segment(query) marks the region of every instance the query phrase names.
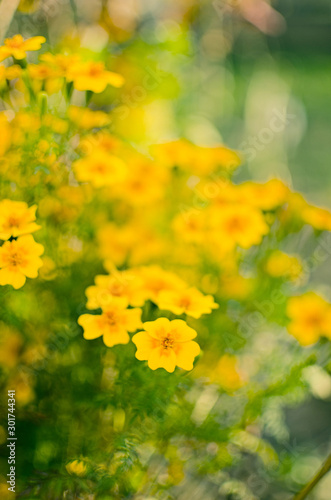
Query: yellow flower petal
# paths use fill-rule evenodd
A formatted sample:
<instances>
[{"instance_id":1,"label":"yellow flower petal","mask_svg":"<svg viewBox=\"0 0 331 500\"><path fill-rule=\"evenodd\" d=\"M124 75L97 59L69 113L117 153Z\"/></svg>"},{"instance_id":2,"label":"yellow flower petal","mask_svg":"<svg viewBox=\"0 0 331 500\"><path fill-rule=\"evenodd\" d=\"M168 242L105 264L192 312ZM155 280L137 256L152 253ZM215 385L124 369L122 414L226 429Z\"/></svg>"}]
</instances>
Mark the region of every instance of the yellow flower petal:
<instances>
[{"instance_id":1,"label":"yellow flower petal","mask_svg":"<svg viewBox=\"0 0 331 500\"><path fill-rule=\"evenodd\" d=\"M193 370L193 365L194 359L200 352L200 347L197 343L193 341L186 342L175 344L174 350L176 357L176 362L177 366L186 370Z\"/></svg>"},{"instance_id":2,"label":"yellow flower petal","mask_svg":"<svg viewBox=\"0 0 331 500\"><path fill-rule=\"evenodd\" d=\"M158 368L163 368L170 373L174 372L176 365L176 356L173 349L165 349L162 347L157 347L152 351L150 356L148 360L148 365L152 370L156 370Z\"/></svg>"},{"instance_id":3,"label":"yellow flower petal","mask_svg":"<svg viewBox=\"0 0 331 500\"><path fill-rule=\"evenodd\" d=\"M113 347L114 345L121 344L127 344L130 340L130 338L128 334L125 330L117 330L119 331L109 332L111 333L108 332L103 335L103 339L104 343L107 347Z\"/></svg>"},{"instance_id":4,"label":"yellow flower petal","mask_svg":"<svg viewBox=\"0 0 331 500\"><path fill-rule=\"evenodd\" d=\"M137 346L137 350L135 355L138 360L148 360L151 353L159 344L158 341L146 332L142 331L135 334L132 338L133 343Z\"/></svg>"},{"instance_id":5,"label":"yellow flower petal","mask_svg":"<svg viewBox=\"0 0 331 500\"><path fill-rule=\"evenodd\" d=\"M5 285L9 284L13 286L14 289L18 289L22 287L25 283L26 282L26 278L24 274L23 274L18 270L16 270L12 268L7 267L5 268L0 270L0 285Z\"/></svg>"}]
</instances>

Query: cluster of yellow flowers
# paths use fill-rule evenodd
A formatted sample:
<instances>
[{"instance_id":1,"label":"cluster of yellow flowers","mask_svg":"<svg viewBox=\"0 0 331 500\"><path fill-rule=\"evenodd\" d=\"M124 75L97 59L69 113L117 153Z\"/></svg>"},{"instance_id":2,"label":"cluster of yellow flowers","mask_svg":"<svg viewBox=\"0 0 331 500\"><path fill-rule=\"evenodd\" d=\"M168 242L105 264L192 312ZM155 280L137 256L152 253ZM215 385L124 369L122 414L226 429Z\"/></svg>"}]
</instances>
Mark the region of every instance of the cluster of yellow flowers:
<instances>
[{"instance_id":1,"label":"cluster of yellow flowers","mask_svg":"<svg viewBox=\"0 0 331 500\"><path fill-rule=\"evenodd\" d=\"M40 49L42 44L46 42L45 38L41 36L37 36L26 40L23 39L22 35L18 34L13 37L5 40L4 44L0 49L0 62L11 56L19 65L15 65L15 71L7 72L3 69L3 79L12 79L21 76L20 68L26 66L27 75L33 83L33 90L40 91L44 87L47 92L52 93L59 91L62 87L64 81L68 86L67 90L70 94L72 85L76 90L83 91L90 91L94 93L100 93L104 91L108 85L116 87L121 87L124 82L123 77L116 73L106 70L103 62L93 61L83 61L78 54L57 54L45 53L41 56L39 64L25 64L26 53L32 51L36 51Z\"/></svg>"},{"instance_id":2,"label":"cluster of yellow flowers","mask_svg":"<svg viewBox=\"0 0 331 500\"><path fill-rule=\"evenodd\" d=\"M30 207L24 202L19 202L5 199L0 202L0 239L4 241L3 245L0 248L0 285L5 285L10 284L16 289L20 288L26 283L26 277L35 279L38 275L38 270L42 265L42 261L40 258L44 250L43 246L35 241L31 234L40 228L35 222L36 205Z\"/></svg>"},{"instance_id":3,"label":"cluster of yellow flowers","mask_svg":"<svg viewBox=\"0 0 331 500\"><path fill-rule=\"evenodd\" d=\"M217 308L213 295L220 301L230 299L244 300L254 289L255 277L240 275L244 253L268 239L271 245L264 258L263 270L270 279L298 282L305 265L296 255L290 255L277 248L286 234L299 231L308 223L317 233L331 230L331 212L308 203L304 198L277 179L262 183L252 182L234 183L231 176L241 162L240 154L222 145L202 146L183 139L137 148L108 128L114 116L112 112L96 109L97 94L106 93L108 85L118 88L127 83L127 78L106 69L104 62L96 61L89 53L78 50L64 53L43 53L36 64L27 63L26 52L39 50L45 41L44 37L33 37L25 41L21 35L16 35L0 46L0 61L13 57L14 65L0 65L0 93L12 110L0 113L0 171L8 185L20 186L22 199L30 188L38 189L39 215L49 223L47 229L54 255L45 259L45 277L53 280L58 268L67 266L83 256L89 263L97 252L109 274L96 276L95 285L87 289L88 309L102 309L102 314L85 314L78 318L86 339L102 337L108 347L129 342L131 333L144 329L133 336L138 359L146 360L152 369L162 367L171 372L177 366L190 370L200 349L193 339L197 333L182 319L169 319L174 315L197 319ZM35 206L28 208L26 203L4 199L0 205L0 237L4 242L0 249L0 285L10 284L15 288L23 287L27 277L35 278L41 265L42 245L35 242L31 234L39 228L35 222ZM307 315L315 301L309 294L306 307L294 306L299 298L289 299L288 314L291 319L289 330L303 345L315 342L321 334L328 338L327 319L313 321ZM142 323L147 300L151 302L161 311L168 311L170 318L164 316ZM224 358L223 365L231 368L236 386L235 358ZM74 89L79 96L78 105L72 98ZM186 283L200 283L199 290ZM94 106L88 107L91 98ZM165 267L176 272L165 271Z\"/></svg>"},{"instance_id":4,"label":"cluster of yellow flowers","mask_svg":"<svg viewBox=\"0 0 331 500\"><path fill-rule=\"evenodd\" d=\"M144 328L131 339L137 347L136 357L140 360L147 360L150 368L154 370L161 367L172 373L176 366L188 370L192 370L194 358L200 353L199 345L192 340L198 334L181 319L170 320L166 317L159 317L155 321L141 322L142 307L148 300L157 305L161 311L169 311L177 315L185 314L198 319L204 314L208 314L218 307L212 296L203 294L194 287L188 287L186 283L175 274L164 270L158 266L143 266L125 271L116 271L106 275L98 275L95 279L95 285L87 288L86 293L88 299L87 306L90 309L102 308L102 315L83 314L78 321L84 329L84 338L93 339L103 336L104 343L109 347L119 344L127 344L130 340L128 333Z\"/></svg>"}]
</instances>

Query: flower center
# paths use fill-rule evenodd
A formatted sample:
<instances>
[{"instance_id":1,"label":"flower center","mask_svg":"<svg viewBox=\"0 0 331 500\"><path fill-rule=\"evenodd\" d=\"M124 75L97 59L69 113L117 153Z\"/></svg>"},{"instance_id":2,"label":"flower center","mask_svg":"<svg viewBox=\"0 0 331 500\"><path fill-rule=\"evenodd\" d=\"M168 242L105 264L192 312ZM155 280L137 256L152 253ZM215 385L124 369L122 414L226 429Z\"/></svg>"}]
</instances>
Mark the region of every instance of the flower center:
<instances>
[{"instance_id":1,"label":"flower center","mask_svg":"<svg viewBox=\"0 0 331 500\"><path fill-rule=\"evenodd\" d=\"M167 350L168 349L173 348L174 341L175 340L169 337L165 337L162 341L161 343L163 348Z\"/></svg>"},{"instance_id":2,"label":"flower center","mask_svg":"<svg viewBox=\"0 0 331 500\"><path fill-rule=\"evenodd\" d=\"M186 296L187 297L183 297L180 299L179 306L183 308L186 308L190 306L191 302L190 298Z\"/></svg>"},{"instance_id":3,"label":"flower center","mask_svg":"<svg viewBox=\"0 0 331 500\"><path fill-rule=\"evenodd\" d=\"M8 264L11 266L16 267L22 264L24 259L23 258L19 253L15 252L14 252L8 256Z\"/></svg>"},{"instance_id":4,"label":"flower center","mask_svg":"<svg viewBox=\"0 0 331 500\"><path fill-rule=\"evenodd\" d=\"M11 215L8 219L8 226L11 227L17 227L19 225L19 221L18 217L12 216Z\"/></svg>"},{"instance_id":5,"label":"flower center","mask_svg":"<svg viewBox=\"0 0 331 500\"><path fill-rule=\"evenodd\" d=\"M96 173L103 174L106 172L106 165L102 163L96 163L93 167L93 171Z\"/></svg>"},{"instance_id":6,"label":"flower center","mask_svg":"<svg viewBox=\"0 0 331 500\"><path fill-rule=\"evenodd\" d=\"M6 43L7 46L11 48L21 48L22 44L22 40L20 39L15 39L15 36L13 39L8 42L10 43Z\"/></svg>"},{"instance_id":7,"label":"flower center","mask_svg":"<svg viewBox=\"0 0 331 500\"><path fill-rule=\"evenodd\" d=\"M232 233L242 231L244 228L244 224L242 220L238 217L231 217L233 218L229 219L227 226L229 232Z\"/></svg>"},{"instance_id":8,"label":"flower center","mask_svg":"<svg viewBox=\"0 0 331 500\"><path fill-rule=\"evenodd\" d=\"M321 316L316 313L317 314L312 314L306 318L306 322L309 327L316 328L321 326L322 320Z\"/></svg>"},{"instance_id":9,"label":"flower center","mask_svg":"<svg viewBox=\"0 0 331 500\"><path fill-rule=\"evenodd\" d=\"M106 322L108 326L112 326L116 325L117 321L116 315L113 311L109 311L104 313L105 318L105 322Z\"/></svg>"},{"instance_id":10,"label":"flower center","mask_svg":"<svg viewBox=\"0 0 331 500\"><path fill-rule=\"evenodd\" d=\"M94 77L100 76L102 72L102 69L98 66L92 66L89 70L89 76Z\"/></svg>"}]
</instances>

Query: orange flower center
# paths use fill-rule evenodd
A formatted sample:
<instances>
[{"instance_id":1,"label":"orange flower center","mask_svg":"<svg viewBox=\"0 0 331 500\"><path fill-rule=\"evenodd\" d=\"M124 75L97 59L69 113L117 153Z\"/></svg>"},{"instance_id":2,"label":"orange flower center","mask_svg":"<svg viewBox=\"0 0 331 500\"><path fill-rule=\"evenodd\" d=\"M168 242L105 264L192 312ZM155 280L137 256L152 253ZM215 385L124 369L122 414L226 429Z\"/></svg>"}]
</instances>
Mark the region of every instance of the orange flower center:
<instances>
[{"instance_id":1,"label":"orange flower center","mask_svg":"<svg viewBox=\"0 0 331 500\"><path fill-rule=\"evenodd\" d=\"M89 69L88 73L90 77L97 77L101 75L102 73L102 68L98 66L91 66Z\"/></svg>"},{"instance_id":2,"label":"orange flower center","mask_svg":"<svg viewBox=\"0 0 331 500\"><path fill-rule=\"evenodd\" d=\"M133 180L131 183L131 188L134 190L139 191L143 190L144 186L145 185L143 181L137 180Z\"/></svg>"},{"instance_id":3,"label":"orange flower center","mask_svg":"<svg viewBox=\"0 0 331 500\"><path fill-rule=\"evenodd\" d=\"M109 288L111 294L115 296L122 296L124 291L123 288L124 288L122 284L120 283L113 283Z\"/></svg>"},{"instance_id":4,"label":"orange flower center","mask_svg":"<svg viewBox=\"0 0 331 500\"><path fill-rule=\"evenodd\" d=\"M243 221L240 217L235 216L231 218L230 218L227 223L227 228L229 232L229 233L233 233L242 231L244 229L245 225Z\"/></svg>"},{"instance_id":5,"label":"orange flower center","mask_svg":"<svg viewBox=\"0 0 331 500\"><path fill-rule=\"evenodd\" d=\"M24 258L21 253L16 252L14 252L8 255L8 264L11 266L16 267L23 264L24 262Z\"/></svg>"},{"instance_id":6,"label":"orange flower center","mask_svg":"<svg viewBox=\"0 0 331 500\"><path fill-rule=\"evenodd\" d=\"M316 313L314 315L313 313L306 318L306 323L308 327L316 328L321 327L322 319L320 315Z\"/></svg>"},{"instance_id":7,"label":"orange flower center","mask_svg":"<svg viewBox=\"0 0 331 500\"><path fill-rule=\"evenodd\" d=\"M15 36L13 39L7 42L6 43L7 46L11 48L21 48L23 44L23 41L20 39L15 39Z\"/></svg>"},{"instance_id":8,"label":"orange flower center","mask_svg":"<svg viewBox=\"0 0 331 500\"><path fill-rule=\"evenodd\" d=\"M165 337L162 341L161 343L163 348L166 350L172 348L173 348L174 341L175 340L169 337Z\"/></svg>"},{"instance_id":9,"label":"orange flower center","mask_svg":"<svg viewBox=\"0 0 331 500\"><path fill-rule=\"evenodd\" d=\"M180 299L179 306L183 308L186 308L190 306L191 302L190 298L187 296L185 297L183 297Z\"/></svg>"},{"instance_id":10,"label":"orange flower center","mask_svg":"<svg viewBox=\"0 0 331 500\"><path fill-rule=\"evenodd\" d=\"M106 166L105 164L100 162L101 163L97 163L93 166L93 170L95 173L104 174L106 171Z\"/></svg>"},{"instance_id":11,"label":"orange flower center","mask_svg":"<svg viewBox=\"0 0 331 500\"><path fill-rule=\"evenodd\" d=\"M116 314L112 311L107 311L109 312L105 312L104 315L105 321L108 326L112 326L116 325L117 321L117 319Z\"/></svg>"},{"instance_id":12,"label":"orange flower center","mask_svg":"<svg viewBox=\"0 0 331 500\"><path fill-rule=\"evenodd\" d=\"M194 231L199 229L199 226L197 220L195 220L191 218L187 222L187 228L190 230Z\"/></svg>"},{"instance_id":13,"label":"orange flower center","mask_svg":"<svg viewBox=\"0 0 331 500\"><path fill-rule=\"evenodd\" d=\"M8 219L8 223L7 221L9 227L14 227L18 226L20 221L19 222L19 218L14 216L10 216Z\"/></svg>"}]
</instances>

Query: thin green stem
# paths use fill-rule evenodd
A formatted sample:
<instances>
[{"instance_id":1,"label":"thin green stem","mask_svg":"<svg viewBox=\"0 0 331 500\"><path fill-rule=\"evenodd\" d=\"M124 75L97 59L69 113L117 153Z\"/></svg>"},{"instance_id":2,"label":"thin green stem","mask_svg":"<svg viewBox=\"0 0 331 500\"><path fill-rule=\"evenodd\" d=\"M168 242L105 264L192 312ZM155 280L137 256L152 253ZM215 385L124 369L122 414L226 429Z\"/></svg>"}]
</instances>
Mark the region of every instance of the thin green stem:
<instances>
[{"instance_id":1,"label":"thin green stem","mask_svg":"<svg viewBox=\"0 0 331 500\"><path fill-rule=\"evenodd\" d=\"M75 25L78 26L79 19L78 18L78 14L77 7L75 1L76 0L69 0L69 1L73 15Z\"/></svg>"},{"instance_id":2,"label":"thin green stem","mask_svg":"<svg viewBox=\"0 0 331 500\"><path fill-rule=\"evenodd\" d=\"M319 470L315 475L299 493L295 496L293 500L304 500L313 489L324 476L330 471L331 467L331 453Z\"/></svg>"}]
</instances>

